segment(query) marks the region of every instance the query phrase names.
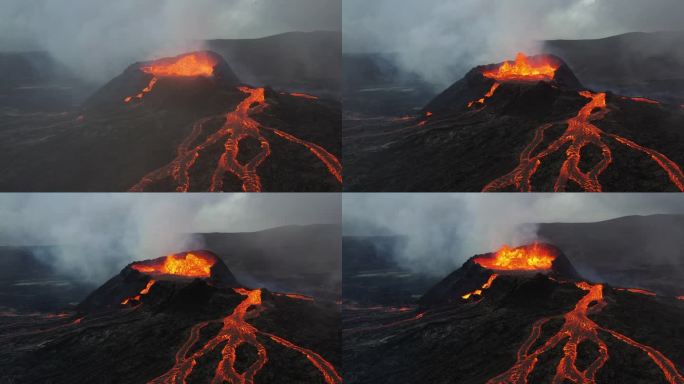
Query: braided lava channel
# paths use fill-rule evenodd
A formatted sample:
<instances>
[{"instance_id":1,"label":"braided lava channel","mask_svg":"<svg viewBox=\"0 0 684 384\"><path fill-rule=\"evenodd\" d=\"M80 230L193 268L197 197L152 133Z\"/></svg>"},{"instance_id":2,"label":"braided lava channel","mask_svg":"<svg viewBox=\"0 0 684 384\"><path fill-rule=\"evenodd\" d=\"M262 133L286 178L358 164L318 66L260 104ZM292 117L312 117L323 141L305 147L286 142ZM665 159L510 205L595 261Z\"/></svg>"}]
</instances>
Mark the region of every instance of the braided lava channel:
<instances>
[{"instance_id":1,"label":"braided lava channel","mask_svg":"<svg viewBox=\"0 0 684 384\"><path fill-rule=\"evenodd\" d=\"M603 118L608 112L605 93L594 93L587 91L582 91L578 94L590 101L580 109L577 115L567 121L567 129L559 138L550 143L547 147L536 152L544 139L544 132L555 124L549 123L541 125L536 131L532 140L524 149L519 157L519 164L513 171L492 181L483 188L483 192L499 191L512 186L517 190L524 192L532 191L531 180L545 158L551 154L560 150L564 145L570 143L565 153L566 157L562 165L554 186L554 192L560 192L565 191L568 181L573 181L585 191L592 192L602 192L602 186L598 179L613 161L612 153L603 138L610 138L630 149L646 154L666 172L670 180L680 191L684 191L684 174L678 165L662 154L652 149L646 148L615 134L607 134L591 122ZM602 154L602 159L586 172L580 171L581 150L588 145L593 145L599 148Z\"/></svg>"},{"instance_id":2,"label":"braided lava channel","mask_svg":"<svg viewBox=\"0 0 684 384\"><path fill-rule=\"evenodd\" d=\"M178 147L176 158L168 164L146 175L136 184L130 188L130 192L143 192L153 184L167 178L172 178L176 185L176 192L188 192L191 187L189 171L205 149L223 140L225 150L218 160L216 167L213 172L209 192L219 192L223 190L223 178L228 173L235 175L242 183L242 190L246 192L258 192L262 191L261 181L256 169L270 156L270 144L261 133L262 128L270 130L280 137L305 147L324 163L329 172L341 183L342 179L342 166L338 159L320 146L298 138L278 130L261 126L258 122L250 117L250 112L259 112L268 106L265 100L265 88L240 87L239 90L248 96L236 106L235 110L224 115L224 125L199 144L193 145L204 130L205 124L216 116L204 118L195 123L191 132ZM248 161L243 164L238 161L239 145L240 141L250 137L260 142L260 151Z\"/></svg>"},{"instance_id":3,"label":"braided lava channel","mask_svg":"<svg viewBox=\"0 0 684 384\"><path fill-rule=\"evenodd\" d=\"M176 354L174 365L164 374L150 381L149 384L186 384L188 378L197 364L197 360L205 356L223 345L221 352L221 359L218 363L211 383L253 384L255 377L268 361L268 354L264 345L257 339L257 335L262 335L281 345L304 355L319 371L327 384L341 384L342 380L332 364L316 353L308 349L296 345L278 336L260 331L246 321L248 317L258 316L262 310L261 303L261 289L251 290L239 288L234 291L246 298L235 308L232 314L222 319L202 322L192 327L189 336ZM236 349L243 344L252 345L257 351L257 359L241 373L235 368L236 356ZM213 322L223 322L223 327L217 334L193 353L189 353L198 342L202 329ZM255 308L248 312L250 306Z\"/></svg>"},{"instance_id":4,"label":"braided lava channel","mask_svg":"<svg viewBox=\"0 0 684 384\"><path fill-rule=\"evenodd\" d=\"M541 355L551 350L564 341L563 355L556 368L556 372L552 384L561 384L566 382L586 384L596 384L595 378L596 374L609 359L608 345L598 336L600 331L610 334L615 339L642 351L659 367L665 380L671 384L684 384L684 377L678 372L674 363L657 350L634 340L613 330L601 327L589 318L589 314L601 311L607 304L603 297L603 284L592 285L585 282L578 282L577 287L588 292L579 301L571 311L563 315L564 323L560 330L549 338L536 350L530 351L531 347L536 344L541 334L543 326L550 320L557 317L546 317L535 322L528 337L518 350L516 363L507 371L489 380L487 384L528 384L528 379ZM579 370L576 365L578 345L583 342L590 342L597 347L598 356L585 370Z\"/></svg>"}]
</instances>

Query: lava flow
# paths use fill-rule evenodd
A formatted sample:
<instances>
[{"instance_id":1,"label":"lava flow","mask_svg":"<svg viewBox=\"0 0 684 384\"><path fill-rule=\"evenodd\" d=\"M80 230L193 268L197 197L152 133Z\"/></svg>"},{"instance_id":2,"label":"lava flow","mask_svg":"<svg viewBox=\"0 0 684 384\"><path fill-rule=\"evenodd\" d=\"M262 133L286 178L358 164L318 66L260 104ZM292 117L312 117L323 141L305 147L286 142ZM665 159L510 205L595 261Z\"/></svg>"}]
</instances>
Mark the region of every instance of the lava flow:
<instances>
[{"instance_id":1,"label":"lava flow","mask_svg":"<svg viewBox=\"0 0 684 384\"><path fill-rule=\"evenodd\" d=\"M176 192L188 192L191 186L189 172L203 151L215 144L223 141L224 151L218 160L216 167L213 172L209 192L219 192L223 190L223 179L228 172L239 178L242 184L242 190L246 192L258 192L262 191L261 180L256 170L270 154L270 144L261 133L262 126L255 120L250 117L250 112L262 110L268 106L265 100L264 88L239 87L239 90L248 96L232 111L223 116L224 120L223 126L215 132L209 135L199 144L192 146L202 133L205 125L212 117L202 119L194 124L192 131L178 147L176 158L165 166L149 173L130 189L131 192L142 192L152 184L170 177L176 182ZM318 145L308 142L274 129L267 128L279 136L306 147L324 163L329 171L341 182L342 167L337 158ZM238 162L239 146L240 141L247 138L252 138L260 142L260 151L244 164Z\"/></svg>"},{"instance_id":2,"label":"lava flow","mask_svg":"<svg viewBox=\"0 0 684 384\"><path fill-rule=\"evenodd\" d=\"M567 129L561 136L552 142L544 149L537 151L538 147L544 139L544 132L555 124L548 123L541 125L536 131L533 139L524 149L519 156L519 164L513 171L489 183L483 188L484 192L498 191L510 187L515 187L518 191L528 192L532 191L532 178L540 166L543 159L558 151L567 144L569 145L565 152L565 158L554 186L554 192L560 192L565 191L568 181L573 181L585 191L592 192L602 192L602 186L598 179L613 161L612 152L601 137L613 138L617 143L650 156L667 174L672 183L680 190L684 192L684 175L678 165L662 154L654 150L643 147L623 137L613 134L606 134L591 122L601 118L608 112L605 93L594 93L587 91L582 91L578 94L588 99L588 103L580 109L577 115L567 121ZM594 145L602 152L602 158L586 172L580 170L581 155L583 148L589 145ZM594 113L597 108L599 112Z\"/></svg>"},{"instance_id":3,"label":"lava flow","mask_svg":"<svg viewBox=\"0 0 684 384\"><path fill-rule=\"evenodd\" d=\"M469 102L467 106L469 108L476 104L481 105L483 105L487 99L493 96L495 92L501 84L497 82L495 82L487 93L481 98L477 100Z\"/></svg>"},{"instance_id":4,"label":"lava flow","mask_svg":"<svg viewBox=\"0 0 684 384\"><path fill-rule=\"evenodd\" d=\"M154 279L150 279L145 287L140 291L138 295L128 298L124 299L121 303L122 305L126 305L129 303L139 303L141 299L142 296L148 294L151 287L155 284L155 280Z\"/></svg>"},{"instance_id":5,"label":"lava flow","mask_svg":"<svg viewBox=\"0 0 684 384\"><path fill-rule=\"evenodd\" d=\"M152 260L132 264L130 267L142 273L149 274L168 275L172 275L196 278L208 278L211 274L211 268L217 261L214 256L206 253L185 253L173 254ZM153 285L155 280L151 280Z\"/></svg>"},{"instance_id":6,"label":"lava flow","mask_svg":"<svg viewBox=\"0 0 684 384\"><path fill-rule=\"evenodd\" d=\"M491 287L491 285L498 275L496 274L492 274L488 279L481 287L481 288L461 296L464 301L468 299L472 296L481 296L484 290L485 290Z\"/></svg>"},{"instance_id":7,"label":"lava flow","mask_svg":"<svg viewBox=\"0 0 684 384\"><path fill-rule=\"evenodd\" d=\"M658 295L654 292L638 288L616 288L617 291L625 291L629 292L634 293L651 296L655 296Z\"/></svg>"},{"instance_id":8,"label":"lava flow","mask_svg":"<svg viewBox=\"0 0 684 384\"><path fill-rule=\"evenodd\" d=\"M128 103L135 99L141 100L147 93L151 92L158 81L160 77L208 77L213 76L214 71L214 67L217 63L215 59L206 53L197 52L170 59L157 60L146 66L141 66L140 71L153 75L148 85L141 92L134 96L125 97L124 101Z\"/></svg>"},{"instance_id":9,"label":"lava flow","mask_svg":"<svg viewBox=\"0 0 684 384\"><path fill-rule=\"evenodd\" d=\"M482 72L483 76L494 79L498 81L528 81L551 80L554 78L558 65L549 58L545 56L540 56L536 57L532 60L522 53L518 53L514 61L506 61L493 70L486 70Z\"/></svg>"},{"instance_id":10,"label":"lava flow","mask_svg":"<svg viewBox=\"0 0 684 384\"><path fill-rule=\"evenodd\" d=\"M239 288L234 291L247 297L234 309L232 314L220 320L202 322L192 327L190 334L176 355L173 367L164 374L150 381L149 384L168 384L185 383L200 359L210 354L222 345L220 359L216 367L211 384L229 383L236 384L252 384L256 375L268 361L268 354L264 345L258 339L256 335L260 334L287 348L303 354L320 372L327 384L341 384L342 380L332 365L318 354L310 350L297 346L290 342L277 336L260 331L246 321L249 316L258 316L262 309L261 304L261 290L248 290ZM257 351L257 359L240 374L235 367L237 347L244 344L252 345ZM223 323L222 329L198 349L194 348L198 342L202 329L211 323L219 321ZM253 311L248 312L249 307L255 307Z\"/></svg>"},{"instance_id":11,"label":"lava flow","mask_svg":"<svg viewBox=\"0 0 684 384\"><path fill-rule=\"evenodd\" d=\"M563 315L564 323L560 330L549 338L535 350L529 351L536 344L542 332L542 328L547 322L555 317L542 318L533 324L531 333L518 350L516 363L507 371L489 380L488 384L510 383L521 384L528 384L528 379L541 355L551 350L564 341L563 355L557 366L552 383L557 384L567 382L587 384L596 384L595 377L597 373L609 358L608 346L599 336L599 331L605 332L622 342L645 352L652 361L659 367L668 383L673 384L684 384L684 378L677 370L673 362L666 358L663 354L651 347L642 344L615 331L601 327L590 319L588 315L602 310L607 304L603 297L603 284L591 285L585 282L576 283L577 287L588 293L578 301L573 310ZM597 358L583 370L578 369L576 363L579 344L588 342L597 347Z\"/></svg>"},{"instance_id":12,"label":"lava flow","mask_svg":"<svg viewBox=\"0 0 684 384\"><path fill-rule=\"evenodd\" d=\"M521 247L513 249L505 245L492 256L488 256L476 257L473 261L483 267L492 270L508 270L539 271L550 270L556 257L545 247L539 244L535 244L530 247Z\"/></svg>"}]
</instances>

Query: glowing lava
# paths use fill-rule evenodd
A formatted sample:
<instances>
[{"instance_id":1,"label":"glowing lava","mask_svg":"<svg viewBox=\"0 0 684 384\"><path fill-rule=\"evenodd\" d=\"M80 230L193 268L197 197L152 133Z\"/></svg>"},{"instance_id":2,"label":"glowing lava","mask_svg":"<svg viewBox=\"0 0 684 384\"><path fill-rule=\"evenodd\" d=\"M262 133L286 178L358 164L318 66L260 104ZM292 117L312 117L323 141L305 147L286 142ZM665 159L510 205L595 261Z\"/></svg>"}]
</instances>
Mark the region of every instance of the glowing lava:
<instances>
[{"instance_id":1,"label":"glowing lava","mask_svg":"<svg viewBox=\"0 0 684 384\"><path fill-rule=\"evenodd\" d=\"M539 271L550 270L556 257L547 247L537 244L527 247L511 248L505 245L492 256L488 256L476 257L473 261L483 267L492 270L510 270L533 271Z\"/></svg>"},{"instance_id":2,"label":"glowing lava","mask_svg":"<svg viewBox=\"0 0 684 384\"><path fill-rule=\"evenodd\" d=\"M122 305L126 305L130 302L138 302L140 301L142 296L148 294L151 287L155 284L155 280L154 279L150 279L147 284L146 287L141 290L138 295L128 298L124 299L121 303Z\"/></svg>"},{"instance_id":3,"label":"glowing lava","mask_svg":"<svg viewBox=\"0 0 684 384\"><path fill-rule=\"evenodd\" d=\"M461 296L464 301L468 299L472 296L481 296L484 290L485 290L491 287L491 285L498 275L496 274L492 274L488 279L481 287L481 288L474 291Z\"/></svg>"},{"instance_id":4,"label":"glowing lava","mask_svg":"<svg viewBox=\"0 0 684 384\"><path fill-rule=\"evenodd\" d=\"M202 322L192 327L189 335L185 342L176 354L175 363L166 373L150 381L149 384L168 384L185 383L200 359L213 353L220 348L220 360L217 365L211 383L253 384L255 377L268 361L268 354L264 345L258 340L257 336L262 335L287 348L303 354L320 372L327 384L341 384L342 380L332 365L319 355L311 350L300 347L286 340L274 335L260 331L246 321L248 317L257 316L263 309L261 305L261 290L234 289L238 293L246 297L234 310L232 314L220 320ZM237 348L244 344L252 345L257 351L256 360L242 372L238 372L235 366ZM211 323L219 321L223 323L222 329L204 344L195 349L202 329ZM248 312L249 307L255 307L252 311Z\"/></svg>"},{"instance_id":5,"label":"glowing lava","mask_svg":"<svg viewBox=\"0 0 684 384\"><path fill-rule=\"evenodd\" d=\"M595 375L610 357L607 345L599 336L599 331L605 332L622 342L645 352L648 356L661 370L665 379L671 384L684 384L684 378L677 370L674 364L661 353L653 348L637 342L615 331L601 327L590 319L587 315L601 311L607 304L603 297L603 284L590 285L584 281L575 285L588 293L575 305L573 310L563 315L564 323L560 330L550 337L540 346L531 352L532 345L536 345L542 331L542 326L555 317L542 318L533 324L531 333L518 350L516 363L507 371L489 380L487 384L526 384L541 355L556 347L559 343L564 342L563 355L556 368L556 373L551 383L558 384L566 382L588 384L596 384ZM597 347L597 358L583 370L577 368L576 363L578 352L578 345L585 341Z\"/></svg>"},{"instance_id":6,"label":"glowing lava","mask_svg":"<svg viewBox=\"0 0 684 384\"><path fill-rule=\"evenodd\" d=\"M189 252L170 255L153 260L131 264L131 268L146 274L173 275L177 276L207 278L211 276L211 268L217 261L214 256L206 253L195 253Z\"/></svg>"},{"instance_id":7,"label":"glowing lava","mask_svg":"<svg viewBox=\"0 0 684 384\"><path fill-rule=\"evenodd\" d=\"M592 192L602 192L602 187L598 179L613 161L612 153L602 138L606 137L614 139L618 143L647 155L659 165L667 174L672 183L680 190L684 192L684 175L678 165L662 154L654 150L643 147L627 139L614 134L606 134L591 122L601 118L607 114L606 94L583 91L578 94L590 100L585 106L581 108L577 115L567 121L567 129L561 136L552 142L545 148L537 150L544 139L544 132L555 124L548 123L541 125L536 131L533 139L524 149L519 156L519 164L513 171L492 181L483 188L484 192L499 191L512 186L517 190L524 192L532 191L531 180L545 158L569 145L565 152L565 158L554 186L554 192L561 192L565 191L568 181L574 182L585 191ZM601 151L602 156L600 160L585 172L580 169L581 152L587 145L593 145Z\"/></svg>"},{"instance_id":8,"label":"glowing lava","mask_svg":"<svg viewBox=\"0 0 684 384\"><path fill-rule=\"evenodd\" d=\"M303 93L290 93L291 96L303 98L313 100L318 100L318 97L311 95Z\"/></svg>"},{"instance_id":9,"label":"glowing lava","mask_svg":"<svg viewBox=\"0 0 684 384\"><path fill-rule=\"evenodd\" d=\"M147 93L151 92L158 81L160 77L213 77L214 69L217 63L216 59L206 53L198 52L174 58L157 60L146 66L142 66L140 70L145 73L153 75L148 85L141 92L134 96L125 97L124 101L128 103L135 99L141 100Z\"/></svg>"},{"instance_id":10,"label":"glowing lava","mask_svg":"<svg viewBox=\"0 0 684 384\"><path fill-rule=\"evenodd\" d=\"M477 100L469 102L467 106L469 108L476 104L484 104L486 100L487 99L493 96L495 92L501 84L497 82L495 82L487 93L481 98Z\"/></svg>"},{"instance_id":11,"label":"glowing lava","mask_svg":"<svg viewBox=\"0 0 684 384\"><path fill-rule=\"evenodd\" d=\"M249 115L253 112L260 112L268 106L265 100L264 88L239 87L239 90L248 96L236 106L235 110L221 116L224 120L223 126L215 132L209 135L200 144L194 144L203 132L205 125L212 117L202 119L194 124L192 131L178 147L176 158L166 165L146 175L129 190L133 192L143 192L153 184L168 178L172 179L176 185L176 192L187 192L191 189L190 171L202 153L215 144L222 142L224 149L213 172L208 190L213 193L223 191L224 179L225 175L231 173L242 182L242 190L246 192L259 192L263 189L257 169L271 153L269 143L262 134L261 129L266 129L287 140L304 146L324 163L329 172L341 183L342 179L342 166L338 159L321 147L278 130L262 126ZM251 138L260 142L260 149L251 159L244 163L238 161L239 143L245 138Z\"/></svg>"},{"instance_id":12,"label":"glowing lava","mask_svg":"<svg viewBox=\"0 0 684 384\"><path fill-rule=\"evenodd\" d=\"M629 292L634 293L651 296L656 296L658 295L654 292L638 288L616 288L617 291L625 291Z\"/></svg>"},{"instance_id":13,"label":"glowing lava","mask_svg":"<svg viewBox=\"0 0 684 384\"><path fill-rule=\"evenodd\" d=\"M516 57L515 61L506 61L494 70L486 70L482 72L483 76L494 79L498 81L534 81L545 80L549 81L554 78L558 65L549 58L545 56L541 56L530 60L527 56L522 53L518 53Z\"/></svg>"}]
</instances>

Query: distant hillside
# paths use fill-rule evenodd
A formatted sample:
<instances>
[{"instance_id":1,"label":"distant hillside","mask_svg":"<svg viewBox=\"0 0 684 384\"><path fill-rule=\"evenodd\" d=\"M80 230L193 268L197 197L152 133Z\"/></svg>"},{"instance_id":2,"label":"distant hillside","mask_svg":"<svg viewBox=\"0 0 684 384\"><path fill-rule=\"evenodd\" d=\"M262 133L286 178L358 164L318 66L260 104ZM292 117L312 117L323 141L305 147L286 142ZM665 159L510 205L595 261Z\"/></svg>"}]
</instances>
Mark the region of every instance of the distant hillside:
<instances>
[{"instance_id":1,"label":"distant hillside","mask_svg":"<svg viewBox=\"0 0 684 384\"><path fill-rule=\"evenodd\" d=\"M292 32L256 39L219 39L206 41L208 48L222 55L235 70L238 76L248 83L261 86L269 85L278 88L289 90L305 90L322 94L339 95L342 69L341 48L341 33L334 31L319 31L317 32Z\"/></svg>"},{"instance_id":2,"label":"distant hillside","mask_svg":"<svg viewBox=\"0 0 684 384\"><path fill-rule=\"evenodd\" d=\"M584 40L545 40L543 50L547 53L551 53L559 56L565 60L583 84L601 89L608 89L615 92L632 96L646 96L665 101L684 102L684 32L630 33L600 39Z\"/></svg>"}]
</instances>

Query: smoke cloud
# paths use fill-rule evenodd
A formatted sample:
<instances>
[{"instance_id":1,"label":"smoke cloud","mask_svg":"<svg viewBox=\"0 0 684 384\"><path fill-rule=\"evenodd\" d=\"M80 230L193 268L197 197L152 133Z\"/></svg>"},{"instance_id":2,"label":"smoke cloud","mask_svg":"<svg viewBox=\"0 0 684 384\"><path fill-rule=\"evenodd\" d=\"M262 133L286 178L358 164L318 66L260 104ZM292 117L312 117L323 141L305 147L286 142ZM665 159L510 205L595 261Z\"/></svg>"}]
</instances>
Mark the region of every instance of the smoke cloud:
<instances>
[{"instance_id":1,"label":"smoke cloud","mask_svg":"<svg viewBox=\"0 0 684 384\"><path fill-rule=\"evenodd\" d=\"M444 194L347 194L343 196L343 235L400 235L406 238L405 246L397 251L396 258L403 265L415 271L439 275L458 267L471 256L497 250L503 244L518 245L538 240L534 223L559 222L593 222L631 215L643 215L663 213L684 213L684 201L679 194L484 194L477 193Z\"/></svg>"},{"instance_id":2,"label":"smoke cloud","mask_svg":"<svg viewBox=\"0 0 684 384\"><path fill-rule=\"evenodd\" d=\"M129 262L202 247L203 245L192 233L221 232L251 232L286 225L298 225L340 223L340 198L338 194L230 194L220 195L198 194L90 194L0 194L0 246L23 246L50 245L49 255L38 254L39 258L47 255L59 271L83 281L102 282L116 273Z\"/></svg>"},{"instance_id":3,"label":"smoke cloud","mask_svg":"<svg viewBox=\"0 0 684 384\"><path fill-rule=\"evenodd\" d=\"M103 82L118 74L133 62L203 48L199 40L221 38L255 38L291 31L341 30L340 0L167 0L149 1L127 0L74 0L62 1L40 0L31 1L17 0L5 0L0 3L0 51L48 50L56 59L93 82Z\"/></svg>"},{"instance_id":4,"label":"smoke cloud","mask_svg":"<svg viewBox=\"0 0 684 384\"><path fill-rule=\"evenodd\" d=\"M398 65L408 71L415 72L431 83L441 87L451 84L471 68L480 64L498 62L513 57L518 50L534 54L540 50L539 41L549 39L581 39L600 38L628 32L648 32L681 29L681 21L684 14L684 2L677 0L515 0L427 0L423 1L401 0L344 0L343 5L343 51L348 52L381 52L397 54Z\"/></svg>"}]
</instances>

